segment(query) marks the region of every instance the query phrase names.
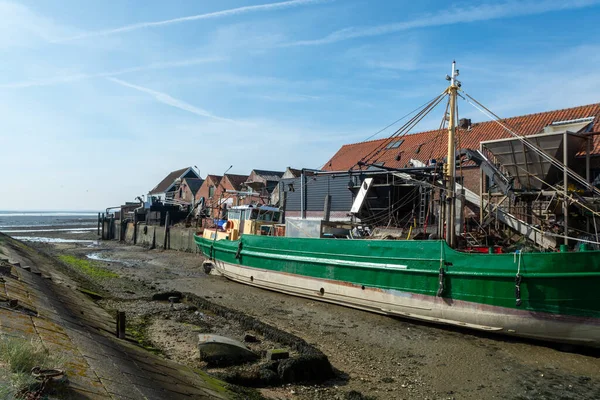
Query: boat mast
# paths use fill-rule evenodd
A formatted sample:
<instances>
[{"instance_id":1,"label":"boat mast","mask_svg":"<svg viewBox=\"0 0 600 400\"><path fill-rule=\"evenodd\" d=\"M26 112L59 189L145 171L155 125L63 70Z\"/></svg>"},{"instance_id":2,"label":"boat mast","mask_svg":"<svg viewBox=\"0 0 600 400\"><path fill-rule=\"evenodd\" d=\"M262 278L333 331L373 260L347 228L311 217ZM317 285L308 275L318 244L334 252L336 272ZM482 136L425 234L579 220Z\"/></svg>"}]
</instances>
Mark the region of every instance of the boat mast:
<instances>
[{"instance_id":1,"label":"boat mast","mask_svg":"<svg viewBox=\"0 0 600 400\"><path fill-rule=\"evenodd\" d=\"M456 165L456 158L455 139L456 123L455 119L456 113L456 101L457 91L460 83L456 78L459 74L455 61L452 62L452 75L445 78L450 81L450 85L447 90L449 97L449 111L448 134L448 144L447 161L444 167L444 172L446 184L446 202L445 206L446 230L445 238L448 245L453 248L456 248L455 218L456 219L455 213L456 193L455 187Z\"/></svg>"}]
</instances>

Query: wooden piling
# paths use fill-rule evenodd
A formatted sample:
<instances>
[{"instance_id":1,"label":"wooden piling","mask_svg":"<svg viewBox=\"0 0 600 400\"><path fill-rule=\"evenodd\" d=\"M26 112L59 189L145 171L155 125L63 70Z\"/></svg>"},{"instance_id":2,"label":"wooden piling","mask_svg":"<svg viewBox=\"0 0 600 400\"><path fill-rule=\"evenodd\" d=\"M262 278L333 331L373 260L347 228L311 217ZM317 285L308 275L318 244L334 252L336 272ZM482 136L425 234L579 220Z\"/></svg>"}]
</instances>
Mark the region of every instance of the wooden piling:
<instances>
[{"instance_id":1,"label":"wooden piling","mask_svg":"<svg viewBox=\"0 0 600 400\"><path fill-rule=\"evenodd\" d=\"M125 312L121 311L117 311L116 328L116 336L120 339L124 339L126 334L126 317Z\"/></svg>"},{"instance_id":2,"label":"wooden piling","mask_svg":"<svg viewBox=\"0 0 600 400\"><path fill-rule=\"evenodd\" d=\"M101 239L105 239L105 223L104 225L105 219L105 215L106 214L102 213L101 232Z\"/></svg>"},{"instance_id":3,"label":"wooden piling","mask_svg":"<svg viewBox=\"0 0 600 400\"><path fill-rule=\"evenodd\" d=\"M133 234L133 244L135 245L137 242L137 214L134 210L134 216L133 223L134 227Z\"/></svg>"},{"instance_id":4,"label":"wooden piling","mask_svg":"<svg viewBox=\"0 0 600 400\"><path fill-rule=\"evenodd\" d=\"M331 194L330 196L329 194L325 196L324 211L323 220L328 222L330 220L331 200Z\"/></svg>"},{"instance_id":5,"label":"wooden piling","mask_svg":"<svg viewBox=\"0 0 600 400\"><path fill-rule=\"evenodd\" d=\"M97 233L98 237L100 234L101 215L101 213L98 213L97 231Z\"/></svg>"},{"instance_id":6,"label":"wooden piling","mask_svg":"<svg viewBox=\"0 0 600 400\"><path fill-rule=\"evenodd\" d=\"M165 250L168 249L169 242L168 238L170 233L169 229L170 219L170 214L168 211L166 212L165 221L164 240L163 247Z\"/></svg>"}]
</instances>

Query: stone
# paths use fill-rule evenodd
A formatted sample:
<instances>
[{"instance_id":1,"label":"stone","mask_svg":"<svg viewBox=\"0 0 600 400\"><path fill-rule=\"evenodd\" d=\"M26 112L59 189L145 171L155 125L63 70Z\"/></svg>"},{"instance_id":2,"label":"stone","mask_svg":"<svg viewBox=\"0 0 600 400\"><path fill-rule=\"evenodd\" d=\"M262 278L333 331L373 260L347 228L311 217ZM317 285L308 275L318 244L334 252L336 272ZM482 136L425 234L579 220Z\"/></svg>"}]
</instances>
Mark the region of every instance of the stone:
<instances>
[{"instance_id":1,"label":"stone","mask_svg":"<svg viewBox=\"0 0 600 400\"><path fill-rule=\"evenodd\" d=\"M273 361L277 360L288 359L289 357L289 351L282 349L271 349L273 350L268 350L266 354L266 359L269 361Z\"/></svg>"},{"instance_id":2,"label":"stone","mask_svg":"<svg viewBox=\"0 0 600 400\"><path fill-rule=\"evenodd\" d=\"M255 343L259 341L255 335L249 334L245 334L244 339L245 342L251 343Z\"/></svg>"},{"instance_id":3,"label":"stone","mask_svg":"<svg viewBox=\"0 0 600 400\"><path fill-rule=\"evenodd\" d=\"M198 347L200 352L200 356L201 360L206 362L210 366L224 366L237 365L257 360L259 356L250 350L242 343L236 340L223 336L211 334L200 334Z\"/></svg>"},{"instance_id":4,"label":"stone","mask_svg":"<svg viewBox=\"0 0 600 400\"><path fill-rule=\"evenodd\" d=\"M152 299L154 301L165 301L169 299L169 297L177 297L181 299L183 297L181 292L175 291L171 291L167 292L157 293L153 294Z\"/></svg>"}]
</instances>

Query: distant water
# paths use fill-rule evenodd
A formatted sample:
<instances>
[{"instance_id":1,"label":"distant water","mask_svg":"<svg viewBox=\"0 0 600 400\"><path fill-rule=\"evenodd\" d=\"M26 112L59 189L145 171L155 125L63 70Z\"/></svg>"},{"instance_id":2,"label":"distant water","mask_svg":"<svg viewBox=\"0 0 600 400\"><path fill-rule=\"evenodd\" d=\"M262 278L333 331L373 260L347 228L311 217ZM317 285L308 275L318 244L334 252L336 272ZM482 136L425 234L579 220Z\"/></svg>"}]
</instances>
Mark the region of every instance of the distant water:
<instances>
[{"instance_id":1,"label":"distant water","mask_svg":"<svg viewBox=\"0 0 600 400\"><path fill-rule=\"evenodd\" d=\"M81 229L86 227L90 228L97 225L97 212L62 211L58 212L24 211L0 211L0 231L26 229L38 229L52 227L52 230L68 227L75 227Z\"/></svg>"}]
</instances>

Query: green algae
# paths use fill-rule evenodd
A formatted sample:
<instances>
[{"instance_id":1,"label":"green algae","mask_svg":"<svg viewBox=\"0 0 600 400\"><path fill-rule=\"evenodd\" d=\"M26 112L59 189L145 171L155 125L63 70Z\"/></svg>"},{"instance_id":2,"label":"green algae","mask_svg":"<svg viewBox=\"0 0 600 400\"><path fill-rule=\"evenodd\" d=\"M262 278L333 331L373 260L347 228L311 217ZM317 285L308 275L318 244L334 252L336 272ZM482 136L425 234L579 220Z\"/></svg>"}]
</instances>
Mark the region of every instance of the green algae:
<instances>
[{"instance_id":1,"label":"green algae","mask_svg":"<svg viewBox=\"0 0 600 400\"><path fill-rule=\"evenodd\" d=\"M147 333L147 329L149 324L149 316L144 316L142 317L128 322L126 328L126 334L135 340L141 347L150 352L156 355L160 355L162 354L161 350L155 347L152 342L149 338Z\"/></svg>"},{"instance_id":2,"label":"green algae","mask_svg":"<svg viewBox=\"0 0 600 400\"><path fill-rule=\"evenodd\" d=\"M120 276L113 272L99 266L96 262L84 259L82 259L72 255L59 255L58 258L63 262L69 266L84 273L89 276L97 278L117 278Z\"/></svg>"}]
</instances>

